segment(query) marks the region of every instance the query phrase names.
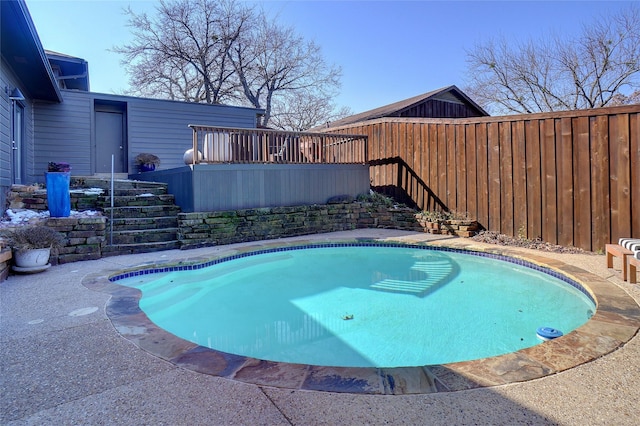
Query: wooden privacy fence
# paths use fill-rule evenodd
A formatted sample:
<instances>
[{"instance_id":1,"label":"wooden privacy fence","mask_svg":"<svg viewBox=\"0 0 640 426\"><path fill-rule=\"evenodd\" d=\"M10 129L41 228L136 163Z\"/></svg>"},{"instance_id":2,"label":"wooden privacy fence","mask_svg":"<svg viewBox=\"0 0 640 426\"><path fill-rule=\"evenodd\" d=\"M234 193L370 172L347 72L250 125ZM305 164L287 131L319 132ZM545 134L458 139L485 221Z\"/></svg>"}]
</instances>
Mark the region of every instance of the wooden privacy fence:
<instances>
[{"instance_id":1,"label":"wooden privacy fence","mask_svg":"<svg viewBox=\"0 0 640 426\"><path fill-rule=\"evenodd\" d=\"M329 130L367 135L371 180L374 188L426 210L443 210L467 212L487 229L513 236L542 239L548 242L595 251L604 249L604 244L625 236L640 238L640 105L552 113L466 119L380 119Z\"/></svg>"}]
</instances>

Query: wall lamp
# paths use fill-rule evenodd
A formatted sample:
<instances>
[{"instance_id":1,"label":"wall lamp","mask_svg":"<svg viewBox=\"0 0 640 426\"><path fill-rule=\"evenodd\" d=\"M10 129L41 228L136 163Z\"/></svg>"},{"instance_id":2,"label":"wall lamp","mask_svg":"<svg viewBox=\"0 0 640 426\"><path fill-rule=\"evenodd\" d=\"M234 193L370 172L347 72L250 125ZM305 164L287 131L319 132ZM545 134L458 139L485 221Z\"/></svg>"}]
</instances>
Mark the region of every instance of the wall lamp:
<instances>
[{"instance_id":1,"label":"wall lamp","mask_svg":"<svg viewBox=\"0 0 640 426\"><path fill-rule=\"evenodd\" d=\"M25 98L21 91L17 88L17 87L10 91L8 87L5 87L5 91L9 96L9 100L20 101L25 100Z\"/></svg>"}]
</instances>

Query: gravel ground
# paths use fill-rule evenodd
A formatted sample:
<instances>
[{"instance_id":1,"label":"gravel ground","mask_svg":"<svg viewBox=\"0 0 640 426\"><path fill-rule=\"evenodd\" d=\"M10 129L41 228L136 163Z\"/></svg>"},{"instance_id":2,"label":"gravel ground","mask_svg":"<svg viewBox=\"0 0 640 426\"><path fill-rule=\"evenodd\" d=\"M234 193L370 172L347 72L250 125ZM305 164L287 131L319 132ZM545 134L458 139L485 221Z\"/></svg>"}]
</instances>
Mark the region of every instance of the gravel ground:
<instances>
[{"instance_id":1,"label":"gravel ground","mask_svg":"<svg viewBox=\"0 0 640 426\"><path fill-rule=\"evenodd\" d=\"M531 240L523 238L512 237L492 231L483 231L470 239L480 242L505 246L509 246L539 250L547 252L560 253L581 254L586 252L579 248L562 246L545 242L540 239Z\"/></svg>"}]
</instances>

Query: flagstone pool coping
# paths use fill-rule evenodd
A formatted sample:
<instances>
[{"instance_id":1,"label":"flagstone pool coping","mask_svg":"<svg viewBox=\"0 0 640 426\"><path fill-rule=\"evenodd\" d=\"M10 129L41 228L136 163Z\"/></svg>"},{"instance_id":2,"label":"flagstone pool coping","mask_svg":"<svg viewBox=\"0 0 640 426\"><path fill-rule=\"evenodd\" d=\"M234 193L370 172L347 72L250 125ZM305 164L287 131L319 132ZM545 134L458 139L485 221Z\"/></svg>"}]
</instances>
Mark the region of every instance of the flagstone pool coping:
<instances>
[{"instance_id":1,"label":"flagstone pool coping","mask_svg":"<svg viewBox=\"0 0 640 426\"><path fill-rule=\"evenodd\" d=\"M231 255L281 247L305 245L306 241L256 243L214 255L188 258L178 262L174 261L143 264L126 270L106 270L86 276L82 282L85 287L112 295L106 307L106 314L115 328L123 337L149 353L180 367L202 373L257 385L291 389L368 394L418 394L455 391L529 381L558 373L601 357L619 348L636 335L640 327L640 308L631 297L616 285L590 272L544 255L531 254L498 246L489 246L464 239L426 241L422 244L487 253L519 259L556 271L579 283L587 290L597 305L596 313L581 327L559 338L515 352L499 356L449 364L414 367L381 368L369 367L328 367L267 361L226 353L198 345L180 338L156 326L138 306L141 294L138 290L120 285L109 279L125 272L198 264ZM362 242L362 239L342 239L327 239L331 243Z\"/></svg>"}]
</instances>

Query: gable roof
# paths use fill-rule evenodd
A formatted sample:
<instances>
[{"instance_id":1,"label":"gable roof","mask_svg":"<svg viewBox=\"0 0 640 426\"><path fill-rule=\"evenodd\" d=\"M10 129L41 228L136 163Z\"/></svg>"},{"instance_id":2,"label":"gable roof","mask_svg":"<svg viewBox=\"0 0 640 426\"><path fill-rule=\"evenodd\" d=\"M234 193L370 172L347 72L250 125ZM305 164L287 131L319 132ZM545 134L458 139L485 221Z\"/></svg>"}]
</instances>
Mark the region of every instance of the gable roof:
<instances>
[{"instance_id":1,"label":"gable roof","mask_svg":"<svg viewBox=\"0 0 640 426\"><path fill-rule=\"evenodd\" d=\"M0 26L1 54L15 75L22 82L22 88L31 99L61 102L62 96L50 64L45 53L33 22L31 18L24 0L1 0L0 5Z\"/></svg>"},{"instance_id":2,"label":"gable roof","mask_svg":"<svg viewBox=\"0 0 640 426\"><path fill-rule=\"evenodd\" d=\"M399 116L405 111L421 103L434 99L454 101L462 102L472 109L476 111L478 116L488 116L489 114L485 111L470 98L454 85L432 91L410 98L351 116L329 123L329 127L335 127L386 117L395 117Z\"/></svg>"}]
</instances>

